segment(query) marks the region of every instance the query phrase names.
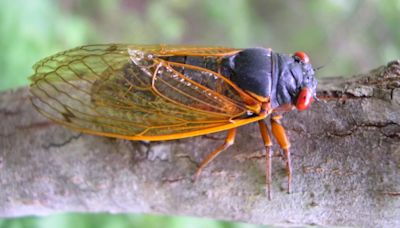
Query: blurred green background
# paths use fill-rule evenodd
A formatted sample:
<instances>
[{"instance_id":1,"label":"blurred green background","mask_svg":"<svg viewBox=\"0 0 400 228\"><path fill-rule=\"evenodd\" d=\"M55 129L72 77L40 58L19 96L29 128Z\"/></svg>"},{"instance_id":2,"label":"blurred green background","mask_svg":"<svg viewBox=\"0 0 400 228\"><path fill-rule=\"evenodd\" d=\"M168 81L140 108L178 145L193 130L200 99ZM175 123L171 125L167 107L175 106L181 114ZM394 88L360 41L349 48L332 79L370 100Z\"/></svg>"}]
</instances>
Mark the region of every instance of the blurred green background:
<instances>
[{"instance_id":1,"label":"blurred green background","mask_svg":"<svg viewBox=\"0 0 400 228\"><path fill-rule=\"evenodd\" d=\"M216 221L208 219L204 219L188 217L173 217L150 215L132 215L120 214L116 215L102 214L81 214L72 213L68 214L54 215L42 218L36 217L29 217L14 219L0 220L0 227L3 228L89 228L117 228L121 227L134 228L195 228L249 228L266 227L246 224L225 222L226 221Z\"/></svg>"},{"instance_id":2,"label":"blurred green background","mask_svg":"<svg viewBox=\"0 0 400 228\"><path fill-rule=\"evenodd\" d=\"M270 47L279 52L293 53L299 49L307 52L315 66L326 66L318 73L319 77L345 75L365 71L400 57L400 1L358 0L294 1L234 0L205 0L201 1L191 0L60 0L0 0L0 70L0 91L29 84L27 78L31 73L31 66L42 58L62 50L89 43L169 43L218 45L238 47L250 47L259 46Z\"/></svg>"},{"instance_id":3,"label":"blurred green background","mask_svg":"<svg viewBox=\"0 0 400 228\"><path fill-rule=\"evenodd\" d=\"M386 63L391 60L400 58L400 0L380 0L325 0L272 1L258 0L168 0L33 0L0 0L0 71L0 91L27 85L27 77L32 73L31 66L40 59L59 51L90 43L126 43L147 44L151 43L219 45L237 47L253 47L257 46L270 47L279 52L292 53L298 50L302 50L308 53L314 66L326 66L318 73L318 77L348 75L365 71ZM208 227L240 227L246 225L204 220L190 220L186 218L122 215L74 215L53 216L41 219L31 218L0 220L0 227L69 227L72 223L76 227L101 227L134 226L161 227L163 223L173 227Z\"/></svg>"}]
</instances>

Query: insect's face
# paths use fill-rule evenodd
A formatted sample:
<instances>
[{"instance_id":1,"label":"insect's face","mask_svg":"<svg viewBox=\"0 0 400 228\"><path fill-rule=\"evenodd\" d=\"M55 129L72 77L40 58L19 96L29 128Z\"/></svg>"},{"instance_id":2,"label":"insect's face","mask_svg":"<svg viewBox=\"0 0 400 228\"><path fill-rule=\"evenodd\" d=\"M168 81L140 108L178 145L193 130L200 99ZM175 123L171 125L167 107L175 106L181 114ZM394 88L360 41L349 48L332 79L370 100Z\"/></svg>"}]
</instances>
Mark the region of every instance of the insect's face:
<instances>
[{"instance_id":1,"label":"insect's face","mask_svg":"<svg viewBox=\"0 0 400 228\"><path fill-rule=\"evenodd\" d=\"M279 79L276 92L276 96L278 105L276 106L283 107L289 105L299 110L305 110L309 107L313 100L316 96L317 81L314 75L314 69L310 63L309 58L304 52L296 52L293 56L283 55L279 55Z\"/></svg>"},{"instance_id":2,"label":"insect's face","mask_svg":"<svg viewBox=\"0 0 400 228\"><path fill-rule=\"evenodd\" d=\"M314 70L309 62L309 57L303 52L297 52L292 56L299 67L301 72L297 71L293 71L291 73L302 74L302 81L300 85L300 89L297 95L296 100L296 108L299 110L304 110L308 108L313 101L313 99L316 95L317 80L314 76Z\"/></svg>"}]
</instances>

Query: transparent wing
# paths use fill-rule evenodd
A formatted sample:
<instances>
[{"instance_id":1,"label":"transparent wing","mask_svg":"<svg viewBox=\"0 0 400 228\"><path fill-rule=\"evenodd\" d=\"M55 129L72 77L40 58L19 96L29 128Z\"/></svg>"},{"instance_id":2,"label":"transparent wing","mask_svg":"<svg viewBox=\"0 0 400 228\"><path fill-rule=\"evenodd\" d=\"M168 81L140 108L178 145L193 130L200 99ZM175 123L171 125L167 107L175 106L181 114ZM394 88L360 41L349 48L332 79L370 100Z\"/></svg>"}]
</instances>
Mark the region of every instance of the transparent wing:
<instances>
[{"instance_id":1,"label":"transparent wing","mask_svg":"<svg viewBox=\"0 0 400 228\"><path fill-rule=\"evenodd\" d=\"M230 81L217 73L198 67L165 61L157 56L176 55L180 53L202 55L232 53L232 49L211 48L203 49L181 46L155 46L115 45L93 45L80 47L59 53L42 60L34 66L35 73L31 78L32 82L31 86L32 102L39 112L59 123L77 130L93 134L137 140L161 140L181 138L210 133L232 128L255 121L264 117L258 117L247 118L248 109L243 99L247 96Z\"/></svg>"}]
</instances>

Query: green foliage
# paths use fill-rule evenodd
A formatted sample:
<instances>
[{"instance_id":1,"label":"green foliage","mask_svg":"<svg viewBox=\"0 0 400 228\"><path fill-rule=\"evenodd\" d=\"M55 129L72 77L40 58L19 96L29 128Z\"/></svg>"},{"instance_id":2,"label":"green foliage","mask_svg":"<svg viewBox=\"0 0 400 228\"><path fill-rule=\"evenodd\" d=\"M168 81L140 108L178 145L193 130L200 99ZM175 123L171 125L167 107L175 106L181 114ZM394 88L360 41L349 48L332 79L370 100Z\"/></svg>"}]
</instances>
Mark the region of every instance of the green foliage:
<instances>
[{"instance_id":1,"label":"green foliage","mask_svg":"<svg viewBox=\"0 0 400 228\"><path fill-rule=\"evenodd\" d=\"M149 215L127 215L121 214L117 215L103 214L83 214L72 213L68 214L63 214L50 216L42 218L34 217L28 217L17 219L12 219L0 220L0 228L23 228L27 227L48 228L71 228L69 227L78 228L87 228L91 227L96 228L106 228L129 227L144 227L149 228L180 227L201 228L205 227L210 228L255 228L260 226L237 223L232 223L228 222L186 217L172 217Z\"/></svg>"},{"instance_id":2,"label":"green foliage","mask_svg":"<svg viewBox=\"0 0 400 228\"><path fill-rule=\"evenodd\" d=\"M26 85L28 82L27 77L32 73L31 66L40 59L64 48L75 46L86 42L90 32L89 24L80 18L63 14L61 9L51 1L33 1L11 0L4 0L0 2L0 34L2 34L0 41L0 48L1 52L0 59L0 67L1 71L0 80L0 90Z\"/></svg>"}]
</instances>

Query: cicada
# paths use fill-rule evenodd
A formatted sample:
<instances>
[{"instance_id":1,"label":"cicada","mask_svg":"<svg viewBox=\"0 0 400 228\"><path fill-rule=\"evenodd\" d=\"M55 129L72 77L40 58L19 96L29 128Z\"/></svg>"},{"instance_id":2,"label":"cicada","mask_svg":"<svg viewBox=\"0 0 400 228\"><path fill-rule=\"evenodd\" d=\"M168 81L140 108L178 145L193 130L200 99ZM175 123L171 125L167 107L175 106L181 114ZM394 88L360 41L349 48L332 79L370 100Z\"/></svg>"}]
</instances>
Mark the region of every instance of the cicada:
<instances>
[{"instance_id":1,"label":"cicada","mask_svg":"<svg viewBox=\"0 0 400 228\"><path fill-rule=\"evenodd\" d=\"M34 74L31 78L31 101L35 108L42 114L53 121L75 130L96 135L134 140L158 141L185 138L223 131L228 131L224 143L209 154L200 164L195 176L198 177L205 166L219 154L234 143L237 127L257 121L266 151L266 193L271 199L271 169L272 145L270 133L274 136L284 153L288 178L287 189L290 193L292 174L290 151L290 145L280 120L283 113L295 109L304 110L309 107L316 95L317 80L308 56L303 52L297 52L292 55L281 54L265 48L234 49L236 48L157 45L106 44L102 45L88 45L61 52L46 58L34 65ZM270 114L271 130L267 127L265 120Z\"/></svg>"}]
</instances>

